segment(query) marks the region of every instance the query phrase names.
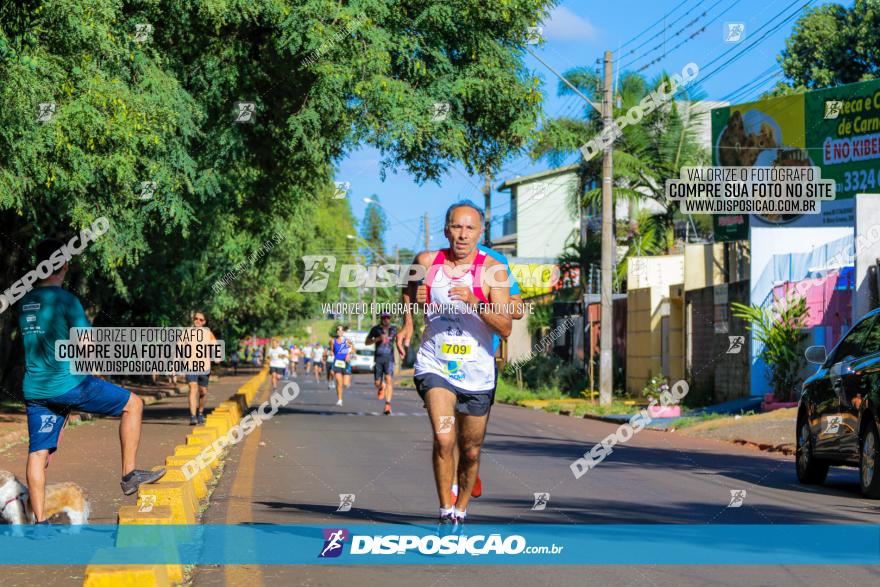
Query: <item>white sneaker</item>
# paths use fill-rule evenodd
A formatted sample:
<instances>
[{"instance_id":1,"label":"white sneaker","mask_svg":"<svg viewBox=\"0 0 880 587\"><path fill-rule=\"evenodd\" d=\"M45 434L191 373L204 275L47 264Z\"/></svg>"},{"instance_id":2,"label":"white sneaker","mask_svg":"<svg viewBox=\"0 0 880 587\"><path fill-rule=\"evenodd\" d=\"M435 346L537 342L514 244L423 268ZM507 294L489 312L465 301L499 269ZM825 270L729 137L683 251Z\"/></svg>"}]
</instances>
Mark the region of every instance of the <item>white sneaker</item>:
<instances>
[{"instance_id":1,"label":"white sneaker","mask_svg":"<svg viewBox=\"0 0 880 587\"><path fill-rule=\"evenodd\" d=\"M328 382L327 387L332 390L335 386L333 382Z\"/></svg>"},{"instance_id":2,"label":"white sneaker","mask_svg":"<svg viewBox=\"0 0 880 587\"><path fill-rule=\"evenodd\" d=\"M343 405L343 401L341 399L337 401L335 405L337 406L341 406Z\"/></svg>"}]
</instances>

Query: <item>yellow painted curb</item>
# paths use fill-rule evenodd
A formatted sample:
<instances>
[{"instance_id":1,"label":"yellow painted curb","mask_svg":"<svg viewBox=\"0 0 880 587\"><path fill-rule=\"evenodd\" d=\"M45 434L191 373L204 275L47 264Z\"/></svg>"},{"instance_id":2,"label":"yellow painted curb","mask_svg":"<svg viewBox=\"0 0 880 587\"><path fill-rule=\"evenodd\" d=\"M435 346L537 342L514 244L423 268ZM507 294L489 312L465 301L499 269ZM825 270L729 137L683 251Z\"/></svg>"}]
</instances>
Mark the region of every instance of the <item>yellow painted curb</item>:
<instances>
[{"instance_id":1,"label":"yellow painted curb","mask_svg":"<svg viewBox=\"0 0 880 587\"><path fill-rule=\"evenodd\" d=\"M92 564L86 567L86 578L85 585L107 585L113 587L135 585L169 585L173 583L183 583L183 565L179 563L166 563L168 564L144 565L110 565ZM125 572L134 572L139 578L146 571L146 583L128 582L133 579L125 578ZM105 569L111 569L111 578L102 576ZM89 582L90 573L94 580L101 576L101 583ZM116 548L124 550L133 550L125 546L117 545ZM152 584L148 581L151 575L155 577ZM143 536L138 534L138 543ZM153 549L148 549L152 555ZM158 569L164 569L164 573Z\"/></svg>"},{"instance_id":2,"label":"yellow painted curb","mask_svg":"<svg viewBox=\"0 0 880 587\"><path fill-rule=\"evenodd\" d=\"M167 587L172 584L167 571L167 565L88 565L85 574L84 587Z\"/></svg>"},{"instance_id":3,"label":"yellow painted curb","mask_svg":"<svg viewBox=\"0 0 880 587\"><path fill-rule=\"evenodd\" d=\"M241 419L242 413L237 404L238 403L228 400L219 405L212 413L222 413L229 414L233 421L233 425Z\"/></svg>"},{"instance_id":4,"label":"yellow painted curb","mask_svg":"<svg viewBox=\"0 0 880 587\"><path fill-rule=\"evenodd\" d=\"M216 428L208 427L201 425L197 427L192 429L191 436L203 436L207 438L209 443L214 441L219 435Z\"/></svg>"},{"instance_id":5,"label":"yellow painted curb","mask_svg":"<svg viewBox=\"0 0 880 587\"><path fill-rule=\"evenodd\" d=\"M258 374L250 379L206 418L206 423L193 429L186 439L187 444L177 446L173 455L166 458L166 475L157 483L144 485L139 488L137 505L122 506L118 511L118 525L144 524L148 525L195 524L199 501L207 496L207 484L213 481L212 468L218 467L222 460L222 455L216 455L211 461L211 466L200 470L192 479L187 480L183 472L183 467L218 438L227 434L246 412L267 376L269 367L264 367ZM86 567L84 582L85 587L170 587L172 583L180 583L184 579L182 564L136 565L91 564Z\"/></svg>"},{"instance_id":6,"label":"yellow painted curb","mask_svg":"<svg viewBox=\"0 0 880 587\"><path fill-rule=\"evenodd\" d=\"M237 401L233 399L229 399L231 400L227 400L229 409L234 415L237 423L240 421L246 412L246 409L243 410Z\"/></svg>"},{"instance_id":7,"label":"yellow painted curb","mask_svg":"<svg viewBox=\"0 0 880 587\"><path fill-rule=\"evenodd\" d=\"M203 426L204 426L204 430L210 431L214 434L215 440L221 436L225 434L228 429L225 426L225 422L216 421L214 420L208 421L206 417L206 422Z\"/></svg>"},{"instance_id":8,"label":"yellow painted curb","mask_svg":"<svg viewBox=\"0 0 880 587\"><path fill-rule=\"evenodd\" d=\"M138 506L142 508L149 505L169 505L172 512L172 518L175 524L195 524L195 498L189 483L178 483L170 482L146 485L142 485L139 490Z\"/></svg>"},{"instance_id":9,"label":"yellow painted curb","mask_svg":"<svg viewBox=\"0 0 880 587\"><path fill-rule=\"evenodd\" d=\"M186 438L186 446L200 446L204 447L210 445L212 441L207 434L189 434Z\"/></svg>"},{"instance_id":10,"label":"yellow painted curb","mask_svg":"<svg viewBox=\"0 0 880 587\"><path fill-rule=\"evenodd\" d=\"M215 433L218 438L226 435L230 428L225 419L226 418L220 418L220 416L209 416L209 418L218 418L214 419L206 420L206 427L214 429Z\"/></svg>"},{"instance_id":11,"label":"yellow painted curb","mask_svg":"<svg viewBox=\"0 0 880 587\"><path fill-rule=\"evenodd\" d=\"M204 449L204 447L195 445L178 445L175 449L174 456L179 457L186 457L190 460L194 459L200 455ZM215 469L220 465L221 461L220 456L216 455L210 459L210 468Z\"/></svg>"},{"instance_id":12,"label":"yellow painted curb","mask_svg":"<svg viewBox=\"0 0 880 587\"><path fill-rule=\"evenodd\" d=\"M224 410L219 412L216 411L211 413L206 419L206 425L221 425L220 435L226 434L235 423L230 412Z\"/></svg>"},{"instance_id":13,"label":"yellow painted curb","mask_svg":"<svg viewBox=\"0 0 880 587\"><path fill-rule=\"evenodd\" d=\"M111 553L116 554L120 550L132 553L139 551L145 553L144 559L154 555L157 549L165 550L170 559L179 562L150 565L108 565L128 568L138 570L146 566L164 567L168 581L172 583L182 583L184 578L183 566L180 562L179 554L173 546L178 540L167 531L163 534L155 527L156 533L146 529L147 534L141 530L135 530L130 524L118 529L116 549L102 549L97 552L94 560L100 560L105 553ZM153 540L145 540L148 533ZM91 563L91 568L101 563ZM127 546L126 542L135 543ZM127 583L120 583L120 585L127 585Z\"/></svg>"},{"instance_id":14,"label":"yellow painted curb","mask_svg":"<svg viewBox=\"0 0 880 587\"><path fill-rule=\"evenodd\" d=\"M159 481L159 483L176 482L186 483L190 484L194 496L198 502L206 497L208 492L204 481L201 476L195 474L191 479L187 479L181 467L166 467L166 473Z\"/></svg>"},{"instance_id":15,"label":"yellow painted curb","mask_svg":"<svg viewBox=\"0 0 880 587\"><path fill-rule=\"evenodd\" d=\"M196 465L201 467L204 463L202 459L195 460L205 448L201 446L197 446L190 444L179 444L174 450L174 457L185 457L189 461L196 460ZM211 473L213 474L213 470L220 466L221 460L220 455L215 455L208 461L208 465L207 469L211 469ZM184 465L178 465L182 467Z\"/></svg>"},{"instance_id":16,"label":"yellow painted curb","mask_svg":"<svg viewBox=\"0 0 880 587\"><path fill-rule=\"evenodd\" d=\"M184 573L182 564L165 564L166 570L169 580L173 583L182 583L184 579Z\"/></svg>"},{"instance_id":17,"label":"yellow painted curb","mask_svg":"<svg viewBox=\"0 0 880 587\"><path fill-rule=\"evenodd\" d=\"M136 506L121 506L118 516L120 528L117 533L116 546L120 548L134 547L147 548L151 550L166 547L178 562L165 564L170 582L179 583L184 581L183 565L179 561L179 554L176 549L179 544L192 542L194 538L194 527L183 527L173 526L166 530L162 528L173 524L173 517L170 506L166 505L150 506L149 511L142 511ZM151 528L133 530L132 525L147 525Z\"/></svg>"},{"instance_id":18,"label":"yellow painted curb","mask_svg":"<svg viewBox=\"0 0 880 587\"><path fill-rule=\"evenodd\" d=\"M191 461L192 457L178 456L166 457L166 462L165 460L166 467L179 467L182 469L184 465ZM213 481L213 477L211 467L206 467L201 469L200 469L196 476L202 479L203 482L206 486Z\"/></svg>"},{"instance_id":19,"label":"yellow painted curb","mask_svg":"<svg viewBox=\"0 0 880 587\"><path fill-rule=\"evenodd\" d=\"M145 525L172 524L172 512L170 506L166 505L155 505L149 508L149 511L139 511L142 509L135 505L128 505L126 506L121 506L118 512L118 524L123 525L134 524Z\"/></svg>"},{"instance_id":20,"label":"yellow painted curb","mask_svg":"<svg viewBox=\"0 0 880 587\"><path fill-rule=\"evenodd\" d=\"M216 429L218 437L226 434L232 426L226 416L226 414L212 414L206 417L206 427L211 427Z\"/></svg>"}]
</instances>

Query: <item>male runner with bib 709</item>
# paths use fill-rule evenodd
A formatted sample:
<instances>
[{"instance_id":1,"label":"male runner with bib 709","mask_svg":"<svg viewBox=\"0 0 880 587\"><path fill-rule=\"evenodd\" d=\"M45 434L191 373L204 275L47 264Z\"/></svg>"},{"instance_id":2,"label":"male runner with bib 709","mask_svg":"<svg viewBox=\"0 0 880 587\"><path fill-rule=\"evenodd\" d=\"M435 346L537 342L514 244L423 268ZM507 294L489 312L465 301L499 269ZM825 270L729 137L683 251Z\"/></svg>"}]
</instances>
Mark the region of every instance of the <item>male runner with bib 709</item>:
<instances>
[{"instance_id":1,"label":"male runner with bib 709","mask_svg":"<svg viewBox=\"0 0 880 587\"><path fill-rule=\"evenodd\" d=\"M484 213L478 206L467 200L452 205L447 211L444 232L450 247L437 251L425 251L418 254L413 262L426 274L427 300L425 315L426 326L415 364L414 379L417 391L426 404L434 435L433 466L440 507L440 525L461 525L465 520L472 489L478 474L480 454L495 389L495 368L492 336L508 337L511 331L512 320L509 310L509 283L506 266L477 249L483 233ZM412 336L413 324L409 303L415 299L416 283L411 281L403 290L404 324L397 337L398 350L402 355ZM459 488L457 503L453 507L450 490L457 476ZM458 470L454 471L454 454L457 446L460 455Z\"/></svg>"}]
</instances>

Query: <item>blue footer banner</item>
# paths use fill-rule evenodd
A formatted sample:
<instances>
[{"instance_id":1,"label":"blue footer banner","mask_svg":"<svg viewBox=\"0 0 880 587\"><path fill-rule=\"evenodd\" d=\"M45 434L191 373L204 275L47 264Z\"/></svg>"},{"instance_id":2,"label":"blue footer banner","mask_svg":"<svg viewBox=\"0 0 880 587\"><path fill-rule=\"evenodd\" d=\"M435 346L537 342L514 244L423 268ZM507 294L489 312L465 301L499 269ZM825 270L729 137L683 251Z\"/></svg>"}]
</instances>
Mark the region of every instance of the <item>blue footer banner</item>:
<instances>
[{"instance_id":1,"label":"blue footer banner","mask_svg":"<svg viewBox=\"0 0 880 587\"><path fill-rule=\"evenodd\" d=\"M606 565L721 565L880 564L880 525L489 525L471 524L455 530L434 525L252 525L163 525L5 526L0 534L0 564L49 565L120 564L270 565L337 564L389 564L426 565L449 564Z\"/></svg>"}]
</instances>

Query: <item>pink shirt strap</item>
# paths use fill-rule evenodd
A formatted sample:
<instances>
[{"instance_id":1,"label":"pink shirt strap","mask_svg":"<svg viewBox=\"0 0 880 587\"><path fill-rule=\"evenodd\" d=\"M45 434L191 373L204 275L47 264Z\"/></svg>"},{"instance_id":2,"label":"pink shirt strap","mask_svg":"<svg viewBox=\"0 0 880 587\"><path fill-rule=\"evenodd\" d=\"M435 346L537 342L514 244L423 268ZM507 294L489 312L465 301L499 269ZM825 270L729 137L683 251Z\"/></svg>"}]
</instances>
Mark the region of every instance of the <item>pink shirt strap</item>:
<instances>
[{"instance_id":1,"label":"pink shirt strap","mask_svg":"<svg viewBox=\"0 0 880 587\"><path fill-rule=\"evenodd\" d=\"M474 262L468 271L472 276L473 280L472 290L477 299L485 303L489 302L482 289L482 281L481 281L483 266L488 254L478 250ZM448 249L440 249L435 257L429 270L425 281L426 289L426 299L427 303L431 303L431 285L438 271L443 271L445 268L445 263L447 259L447 253Z\"/></svg>"},{"instance_id":2,"label":"pink shirt strap","mask_svg":"<svg viewBox=\"0 0 880 587\"><path fill-rule=\"evenodd\" d=\"M426 289L426 302L430 304L431 302L431 286L438 270L442 270L445 264L446 258L446 250L441 248L433 260L431 266L428 271L425 281Z\"/></svg>"},{"instance_id":3,"label":"pink shirt strap","mask_svg":"<svg viewBox=\"0 0 880 587\"><path fill-rule=\"evenodd\" d=\"M487 255L483 251L479 251L472 266L469 271L473 277L473 291L478 300L485 303L489 301L485 295L482 288L482 280L483 268Z\"/></svg>"}]
</instances>

